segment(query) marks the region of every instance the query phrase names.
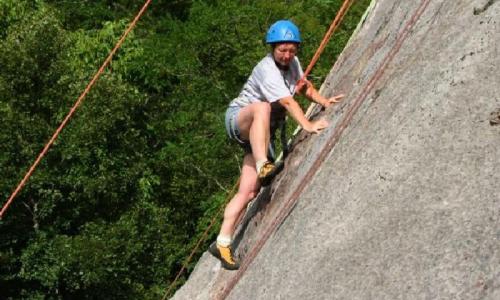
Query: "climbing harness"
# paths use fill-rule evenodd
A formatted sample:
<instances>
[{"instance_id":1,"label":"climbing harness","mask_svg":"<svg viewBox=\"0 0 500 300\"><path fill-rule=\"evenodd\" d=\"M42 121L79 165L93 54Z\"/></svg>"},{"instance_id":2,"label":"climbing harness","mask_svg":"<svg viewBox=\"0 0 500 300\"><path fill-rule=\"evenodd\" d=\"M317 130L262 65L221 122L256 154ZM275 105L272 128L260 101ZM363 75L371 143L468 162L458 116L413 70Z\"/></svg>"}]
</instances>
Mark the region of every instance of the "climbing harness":
<instances>
[{"instance_id":1,"label":"climbing harness","mask_svg":"<svg viewBox=\"0 0 500 300\"><path fill-rule=\"evenodd\" d=\"M281 157L283 158L278 160L276 168L277 168L276 173L279 173L284 167L284 159L288 156L289 152L289 148L287 140L286 115L286 109L281 105L275 108L276 112L273 113L277 116L275 122L274 127L275 125L274 132L272 129L271 140L271 144L275 149L275 137L276 129L280 129L280 138L282 154ZM285 85L291 93L292 97L295 95L296 91L291 89L290 83L286 80L285 75L287 74L280 69L281 74ZM295 78L294 74L292 69L289 71L292 72L292 78ZM277 160L276 156L273 160ZM273 129L273 126L270 127Z\"/></svg>"}]
</instances>

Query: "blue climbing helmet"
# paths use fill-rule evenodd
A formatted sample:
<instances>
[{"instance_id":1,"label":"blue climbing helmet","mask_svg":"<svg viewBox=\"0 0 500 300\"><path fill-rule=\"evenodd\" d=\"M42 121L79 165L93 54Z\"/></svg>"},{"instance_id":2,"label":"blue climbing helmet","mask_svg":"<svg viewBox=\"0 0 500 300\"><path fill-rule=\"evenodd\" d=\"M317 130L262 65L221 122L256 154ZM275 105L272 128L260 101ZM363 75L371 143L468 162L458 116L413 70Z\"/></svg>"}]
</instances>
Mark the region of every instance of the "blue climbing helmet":
<instances>
[{"instance_id":1,"label":"blue climbing helmet","mask_svg":"<svg viewBox=\"0 0 500 300\"><path fill-rule=\"evenodd\" d=\"M292 22L288 20L279 20L270 26L267 32L266 37L266 43L271 44L281 42L288 42L301 43L300 32L297 26Z\"/></svg>"}]
</instances>

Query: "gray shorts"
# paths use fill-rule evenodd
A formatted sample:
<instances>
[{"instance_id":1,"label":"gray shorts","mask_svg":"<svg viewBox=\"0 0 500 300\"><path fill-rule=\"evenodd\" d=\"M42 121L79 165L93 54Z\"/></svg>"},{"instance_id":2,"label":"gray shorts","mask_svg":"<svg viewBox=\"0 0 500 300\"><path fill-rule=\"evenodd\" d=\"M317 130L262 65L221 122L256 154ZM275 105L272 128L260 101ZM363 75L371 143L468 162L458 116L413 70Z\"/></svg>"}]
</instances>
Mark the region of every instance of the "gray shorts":
<instances>
[{"instance_id":1,"label":"gray shorts","mask_svg":"<svg viewBox=\"0 0 500 300\"><path fill-rule=\"evenodd\" d=\"M242 107L236 106L230 106L226 111L225 118L225 122L226 132L230 139L235 141L244 149L246 153L251 153L251 146L249 141L244 141L240 134L240 131L237 120L238 114Z\"/></svg>"},{"instance_id":2,"label":"gray shorts","mask_svg":"<svg viewBox=\"0 0 500 300\"><path fill-rule=\"evenodd\" d=\"M240 130L238 126L237 120L238 114L242 107L236 106L230 106L226 111L225 118L225 122L226 132L230 139L235 141L244 149L245 153L252 153L251 145L249 141L243 139L240 134ZM268 159L274 161L275 157L274 144L274 137L270 143L268 151ZM272 133L274 132L275 129L272 129ZM273 138L274 134L272 134Z\"/></svg>"}]
</instances>

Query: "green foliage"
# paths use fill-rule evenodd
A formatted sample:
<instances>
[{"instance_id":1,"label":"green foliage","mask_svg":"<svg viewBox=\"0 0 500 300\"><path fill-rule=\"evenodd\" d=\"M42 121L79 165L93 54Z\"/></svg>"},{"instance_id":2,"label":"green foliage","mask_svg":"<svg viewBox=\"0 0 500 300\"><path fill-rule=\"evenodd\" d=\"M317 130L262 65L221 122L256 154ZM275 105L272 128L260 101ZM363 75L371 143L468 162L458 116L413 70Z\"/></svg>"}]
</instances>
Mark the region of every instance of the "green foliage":
<instances>
[{"instance_id":1,"label":"green foliage","mask_svg":"<svg viewBox=\"0 0 500 300\"><path fill-rule=\"evenodd\" d=\"M156 282L158 278L165 278L178 266L176 262L179 258L178 254L164 250L177 247L179 243L185 243L188 237L178 232L170 217L171 212L165 208L160 208L147 202L140 202L128 212L121 216L113 225L102 222L91 222L83 226L79 235L73 236L59 234L51 237L43 233L39 234L24 252L21 258L22 266L19 275L22 279L40 283L46 294L59 295L63 298L82 298L97 299L102 297L104 290L114 291L105 298L116 299L122 299L126 298L137 299L141 298L146 290L153 287L144 285ZM152 266L162 264L164 268L145 268L144 265Z\"/></svg>"},{"instance_id":2,"label":"green foliage","mask_svg":"<svg viewBox=\"0 0 500 300\"><path fill-rule=\"evenodd\" d=\"M224 112L228 102L236 96L253 67L269 50L262 40L268 27L276 19L291 18L301 27L304 42L299 53L303 66L309 61L340 5L340 1L242 1L214 0L206 1L153 1L149 11L117 53L111 65L91 91L0 223L0 288L3 299L159 299L192 248L222 204L239 171L241 150L226 138L223 124ZM0 167L3 177L0 183L0 195L6 199L92 77L143 2L136 0L104 1L21 1L5 0L0 2L0 122ZM343 47L369 0L363 0L354 5L341 28L325 51L312 76L316 84L320 84ZM208 236L213 239L217 227Z\"/></svg>"},{"instance_id":3,"label":"green foliage","mask_svg":"<svg viewBox=\"0 0 500 300\"><path fill-rule=\"evenodd\" d=\"M105 22L113 22L117 19L126 18L130 18L132 13L136 13L144 5L145 1L141 0L93 0L79 1L57 0L45 0L44 2L58 9L58 17L62 20L65 28L72 30L81 29L100 29ZM154 0L150 5L152 12L143 18L154 23L158 17L171 16L181 20L187 17L192 0Z\"/></svg>"}]
</instances>

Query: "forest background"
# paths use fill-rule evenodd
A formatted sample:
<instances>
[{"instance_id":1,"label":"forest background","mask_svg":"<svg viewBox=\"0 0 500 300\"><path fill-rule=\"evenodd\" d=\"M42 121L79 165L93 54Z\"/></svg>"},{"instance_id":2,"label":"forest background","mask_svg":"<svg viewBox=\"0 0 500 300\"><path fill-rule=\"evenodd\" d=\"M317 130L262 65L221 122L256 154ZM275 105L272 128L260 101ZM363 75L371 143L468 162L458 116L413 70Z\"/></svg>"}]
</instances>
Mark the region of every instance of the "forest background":
<instances>
[{"instance_id":1,"label":"forest background","mask_svg":"<svg viewBox=\"0 0 500 300\"><path fill-rule=\"evenodd\" d=\"M270 50L263 40L268 26L278 19L292 19L301 29L303 42L299 54L303 67L308 63L340 6L341 0L274 1L185 0L158 0L153 2L112 62L0 222L0 299L160 299L176 273L237 179L242 156L241 150L226 138L223 122L225 107L238 93L255 64ZM0 197L4 203L116 42L143 2L138 0L44 1L0 0ZM352 7L309 78L319 87L359 21L370 0L357 0ZM214 238L218 228L214 228L198 256ZM189 271L195 266L196 259L188 267Z\"/></svg>"}]
</instances>

